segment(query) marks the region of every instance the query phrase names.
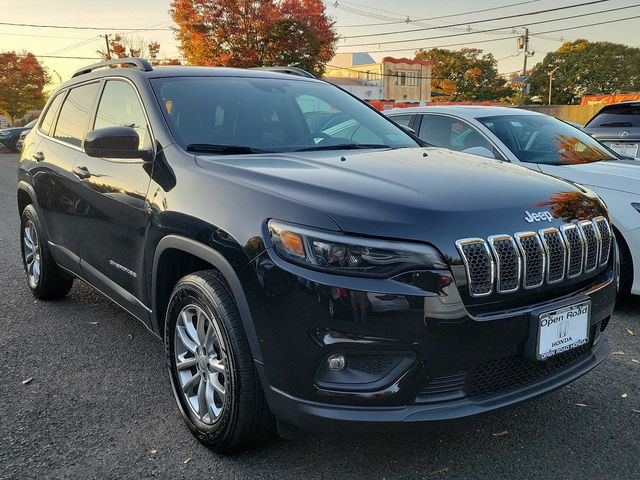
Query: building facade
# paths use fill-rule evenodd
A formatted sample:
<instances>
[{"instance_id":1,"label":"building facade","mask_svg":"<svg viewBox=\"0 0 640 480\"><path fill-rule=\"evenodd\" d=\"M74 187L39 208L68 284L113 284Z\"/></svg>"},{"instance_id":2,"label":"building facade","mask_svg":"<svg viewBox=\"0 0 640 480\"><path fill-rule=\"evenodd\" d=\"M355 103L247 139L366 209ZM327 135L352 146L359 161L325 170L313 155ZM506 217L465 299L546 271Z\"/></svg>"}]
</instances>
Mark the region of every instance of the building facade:
<instances>
[{"instance_id":1,"label":"building facade","mask_svg":"<svg viewBox=\"0 0 640 480\"><path fill-rule=\"evenodd\" d=\"M391 100L401 102L410 102L429 103L431 99L431 88L432 62L428 60L417 60L402 58L384 57L381 62L375 62L371 56L365 53L357 54L338 54L326 65L325 80L338 85L365 100Z\"/></svg>"}]
</instances>

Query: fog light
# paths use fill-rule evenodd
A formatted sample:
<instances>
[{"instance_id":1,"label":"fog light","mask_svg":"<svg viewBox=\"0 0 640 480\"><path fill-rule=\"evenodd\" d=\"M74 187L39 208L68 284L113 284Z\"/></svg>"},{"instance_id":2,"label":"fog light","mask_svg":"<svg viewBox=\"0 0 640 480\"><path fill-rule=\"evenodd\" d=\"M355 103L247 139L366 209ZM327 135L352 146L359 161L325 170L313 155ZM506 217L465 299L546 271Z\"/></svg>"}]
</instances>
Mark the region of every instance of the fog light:
<instances>
[{"instance_id":1,"label":"fog light","mask_svg":"<svg viewBox=\"0 0 640 480\"><path fill-rule=\"evenodd\" d=\"M346 360L344 354L334 354L328 357L328 366L330 370L343 370L346 365Z\"/></svg>"}]
</instances>

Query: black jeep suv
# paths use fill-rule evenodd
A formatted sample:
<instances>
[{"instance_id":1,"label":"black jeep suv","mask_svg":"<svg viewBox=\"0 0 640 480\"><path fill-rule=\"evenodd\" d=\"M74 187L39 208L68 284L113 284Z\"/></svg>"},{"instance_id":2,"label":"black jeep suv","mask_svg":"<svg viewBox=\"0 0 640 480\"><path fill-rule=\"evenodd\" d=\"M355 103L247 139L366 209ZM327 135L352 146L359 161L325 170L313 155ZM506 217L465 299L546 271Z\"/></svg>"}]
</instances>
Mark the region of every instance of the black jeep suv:
<instances>
[{"instance_id":1,"label":"black jeep suv","mask_svg":"<svg viewBox=\"0 0 640 480\"><path fill-rule=\"evenodd\" d=\"M142 59L126 59L127 68L104 68L109 62L82 69L53 94L33 131L26 138L19 165L18 186L22 253L30 289L38 299L60 298L69 292L74 277L84 280L128 311L164 341L174 395L185 422L200 441L219 452L242 449L266 437L277 426L283 431L381 427L468 416L525 400L568 383L595 367L608 355L604 332L614 307L617 275L616 248L604 204L591 191L523 168L424 145L375 110L333 85L306 76L260 70L181 67L153 68Z\"/></svg>"}]
</instances>

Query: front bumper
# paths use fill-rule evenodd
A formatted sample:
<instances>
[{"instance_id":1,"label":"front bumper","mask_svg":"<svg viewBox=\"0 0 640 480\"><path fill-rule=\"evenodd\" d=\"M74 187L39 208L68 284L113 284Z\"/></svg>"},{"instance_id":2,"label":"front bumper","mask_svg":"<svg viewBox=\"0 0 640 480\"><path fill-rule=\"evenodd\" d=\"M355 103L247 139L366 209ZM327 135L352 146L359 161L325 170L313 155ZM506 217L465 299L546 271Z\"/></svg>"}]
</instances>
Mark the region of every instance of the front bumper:
<instances>
[{"instance_id":1,"label":"front bumper","mask_svg":"<svg viewBox=\"0 0 640 480\"><path fill-rule=\"evenodd\" d=\"M450 271L420 271L421 279L407 284L384 280L337 277L294 266L267 252L257 259L244 284L253 284L247 293L263 361L256 364L270 408L279 419L307 430L319 431L343 428L344 424L365 429L389 423L404 424L460 418L524 401L569 383L593 368L606 358L608 349L604 333L615 304L617 271L612 258L608 268L592 278L587 285L531 304L474 316L465 308ZM541 363L531 357L531 346L537 335L532 319L540 314L586 300L591 300L590 334L589 343ZM343 372L331 371L327 366L329 357L336 354L345 355L347 367Z\"/></svg>"}]
</instances>

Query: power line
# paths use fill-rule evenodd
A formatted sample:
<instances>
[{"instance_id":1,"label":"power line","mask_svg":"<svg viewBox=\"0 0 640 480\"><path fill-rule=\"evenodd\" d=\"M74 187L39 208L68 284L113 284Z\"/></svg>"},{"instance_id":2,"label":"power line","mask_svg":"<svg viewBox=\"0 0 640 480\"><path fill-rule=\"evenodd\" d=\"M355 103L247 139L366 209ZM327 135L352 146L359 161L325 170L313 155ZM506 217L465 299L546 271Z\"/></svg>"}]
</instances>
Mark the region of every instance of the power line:
<instances>
[{"instance_id":1,"label":"power line","mask_svg":"<svg viewBox=\"0 0 640 480\"><path fill-rule=\"evenodd\" d=\"M102 31L106 30L113 31L128 31L132 32L141 31L172 31L172 28L122 28L104 27L82 26L58 25L36 24L17 23L7 22L0 22L0 25L23 27L42 28L63 29L86 30L98 30Z\"/></svg>"},{"instance_id":2,"label":"power line","mask_svg":"<svg viewBox=\"0 0 640 480\"><path fill-rule=\"evenodd\" d=\"M424 47L415 47L379 50L374 51L377 53L385 53L398 52L410 50L442 48L457 46L462 46L499 41L510 39L512 40L517 38L512 36L472 42L463 42L454 44L440 45ZM539 32L535 35L545 35L551 33L555 33L601 25L627 21L640 18L640 14L636 16L626 17L624 18L598 22L578 26L561 28ZM353 51L351 52L341 52L344 53L360 53L360 51Z\"/></svg>"},{"instance_id":3,"label":"power line","mask_svg":"<svg viewBox=\"0 0 640 480\"><path fill-rule=\"evenodd\" d=\"M377 45L382 45L412 42L438 39L443 38L447 38L477 34L490 32L500 30L507 28L517 28L521 25L514 25L507 27L500 27L489 29L462 33L441 35L437 36L399 40L393 40L381 42L374 42L357 44L341 45L338 47L353 47ZM533 22L528 22L528 26L537 25L560 21L607 13L634 8L640 7L640 3L635 5L633 5L598 11L545 20Z\"/></svg>"},{"instance_id":4,"label":"power line","mask_svg":"<svg viewBox=\"0 0 640 480\"><path fill-rule=\"evenodd\" d=\"M437 29L446 29L452 27L466 26L481 23L516 18L547 13L601 3L611 1L609 0L593 0L588 2L553 8L498 17L454 24L427 27L427 28L414 29L401 31L385 32L346 36L342 37L342 39L347 39L373 37L401 34Z\"/></svg>"},{"instance_id":5,"label":"power line","mask_svg":"<svg viewBox=\"0 0 640 480\"><path fill-rule=\"evenodd\" d=\"M85 37L80 37L58 36L43 35L33 34L27 34L8 32L0 32L0 36L6 35L9 36L31 37L35 37L53 39L75 39L79 40L84 38Z\"/></svg>"},{"instance_id":6,"label":"power line","mask_svg":"<svg viewBox=\"0 0 640 480\"><path fill-rule=\"evenodd\" d=\"M336 25L339 28L351 28L362 27L377 26L398 24L407 23L407 18L409 19L409 23L414 23L424 21L428 21L461 16L477 13L481 13L498 10L543 1L541 0L528 0L522 2L482 9L468 11L452 14L442 15L433 17L412 19L409 15L404 20L400 19L393 22L388 22L364 24Z\"/></svg>"}]
</instances>

